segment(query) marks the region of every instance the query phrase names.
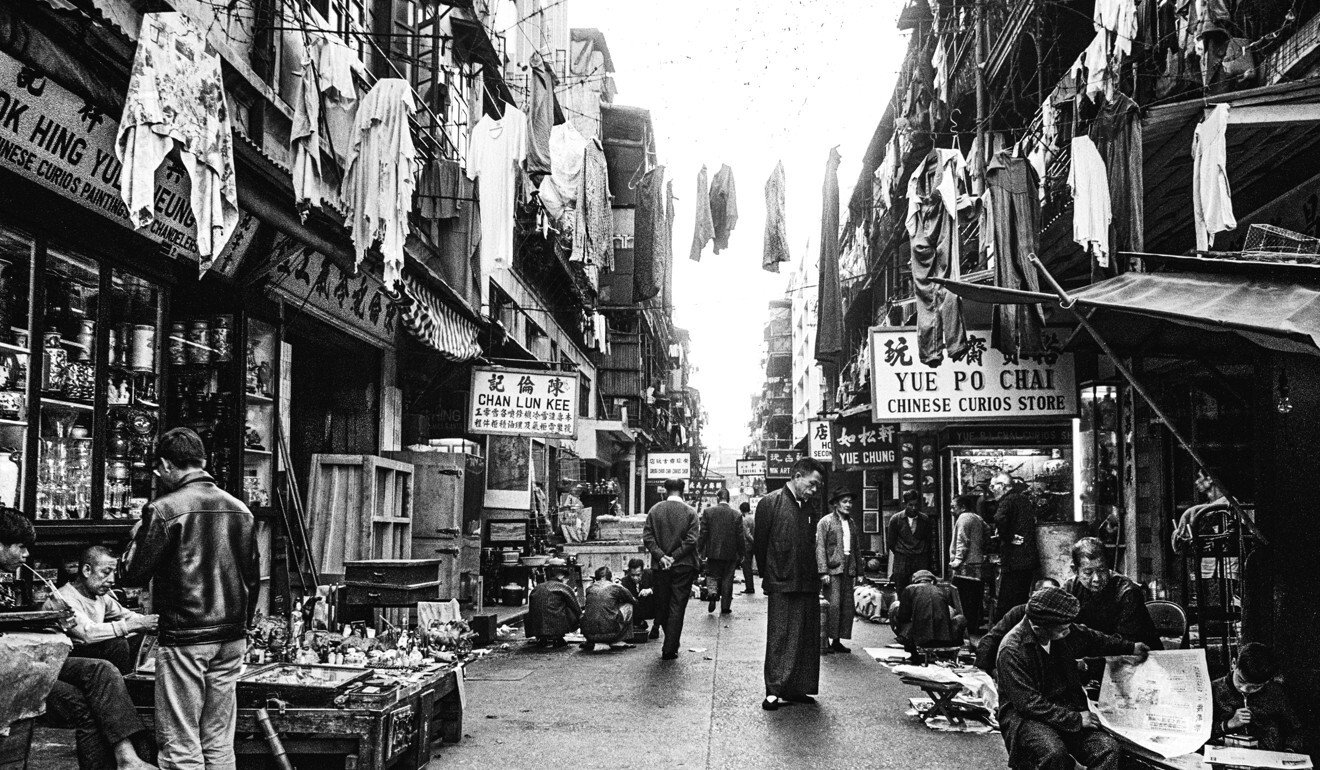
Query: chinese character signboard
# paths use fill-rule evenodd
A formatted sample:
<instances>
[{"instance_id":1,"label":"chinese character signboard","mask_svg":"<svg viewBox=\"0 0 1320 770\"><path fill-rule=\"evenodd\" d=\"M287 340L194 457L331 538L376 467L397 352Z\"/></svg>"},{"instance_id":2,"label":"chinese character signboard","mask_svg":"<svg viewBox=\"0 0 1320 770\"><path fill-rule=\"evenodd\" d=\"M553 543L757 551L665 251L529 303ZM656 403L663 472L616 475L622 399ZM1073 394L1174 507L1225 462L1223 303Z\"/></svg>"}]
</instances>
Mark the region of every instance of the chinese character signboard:
<instances>
[{"instance_id":1,"label":"chinese character signboard","mask_svg":"<svg viewBox=\"0 0 1320 770\"><path fill-rule=\"evenodd\" d=\"M766 458L748 458L736 460L736 474L741 477L765 477L766 473Z\"/></svg>"},{"instance_id":2,"label":"chinese character signboard","mask_svg":"<svg viewBox=\"0 0 1320 770\"><path fill-rule=\"evenodd\" d=\"M577 375L570 373L520 370L514 369L473 367L468 419L468 429L471 433L576 439L576 415Z\"/></svg>"},{"instance_id":3,"label":"chinese character signboard","mask_svg":"<svg viewBox=\"0 0 1320 770\"><path fill-rule=\"evenodd\" d=\"M833 463L833 451L831 431L831 421L824 419L813 419L808 421L808 456L823 463Z\"/></svg>"},{"instance_id":4,"label":"chinese character signboard","mask_svg":"<svg viewBox=\"0 0 1320 770\"><path fill-rule=\"evenodd\" d=\"M725 483L723 479L695 479L690 482L688 489L688 495L695 497L699 497L714 496L720 490L725 488Z\"/></svg>"},{"instance_id":5,"label":"chinese character signboard","mask_svg":"<svg viewBox=\"0 0 1320 770\"><path fill-rule=\"evenodd\" d=\"M779 450L773 449L767 451L767 465L766 478L791 478L793 465L801 456L801 452L795 449Z\"/></svg>"},{"instance_id":6,"label":"chinese character signboard","mask_svg":"<svg viewBox=\"0 0 1320 770\"><path fill-rule=\"evenodd\" d=\"M649 453L646 460L647 478L652 480L673 478L686 480L692 476L691 457L690 453Z\"/></svg>"},{"instance_id":7,"label":"chinese character signboard","mask_svg":"<svg viewBox=\"0 0 1320 770\"><path fill-rule=\"evenodd\" d=\"M917 330L873 327L870 336L873 376L873 419L877 422L938 422L1076 415L1077 409L1073 355L1061 352L1061 340L1056 333L1046 330L1046 352L1032 357L1005 354L988 346L990 334L985 330L968 331L969 350L957 361L946 359L937 367L926 366L918 359Z\"/></svg>"},{"instance_id":8,"label":"chinese character signboard","mask_svg":"<svg viewBox=\"0 0 1320 770\"><path fill-rule=\"evenodd\" d=\"M897 449L898 425L891 423L874 423L866 413L840 417L833 425L834 443L833 466L835 470L850 471L893 468L898 465Z\"/></svg>"}]
</instances>

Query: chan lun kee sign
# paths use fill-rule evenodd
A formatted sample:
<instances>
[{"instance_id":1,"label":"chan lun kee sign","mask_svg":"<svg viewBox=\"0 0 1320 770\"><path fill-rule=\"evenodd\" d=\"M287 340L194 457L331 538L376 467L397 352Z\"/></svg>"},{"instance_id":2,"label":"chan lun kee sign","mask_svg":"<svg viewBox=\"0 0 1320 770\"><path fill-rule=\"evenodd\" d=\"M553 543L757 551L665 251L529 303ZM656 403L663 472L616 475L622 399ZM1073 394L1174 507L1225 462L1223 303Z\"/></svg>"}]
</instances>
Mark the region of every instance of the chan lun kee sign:
<instances>
[{"instance_id":1,"label":"chan lun kee sign","mask_svg":"<svg viewBox=\"0 0 1320 770\"><path fill-rule=\"evenodd\" d=\"M576 433L577 375L572 373L521 370L517 369L473 367L468 419L470 433L576 439Z\"/></svg>"},{"instance_id":2,"label":"chan lun kee sign","mask_svg":"<svg viewBox=\"0 0 1320 770\"><path fill-rule=\"evenodd\" d=\"M969 349L959 362L946 358L938 367L927 366L918 359L917 330L909 328L872 327L870 337L872 365L873 419L877 422L941 422L986 419L1007 419L1073 416L1077 411L1073 355L1059 351L1062 343L1056 333L1046 330L1046 354L1030 357L1009 355L989 347L990 333L984 330L968 331Z\"/></svg>"},{"instance_id":3,"label":"chan lun kee sign","mask_svg":"<svg viewBox=\"0 0 1320 770\"><path fill-rule=\"evenodd\" d=\"M646 458L646 464L647 478L652 480L675 479L688 480L691 476L691 455L687 453L649 453Z\"/></svg>"}]
</instances>

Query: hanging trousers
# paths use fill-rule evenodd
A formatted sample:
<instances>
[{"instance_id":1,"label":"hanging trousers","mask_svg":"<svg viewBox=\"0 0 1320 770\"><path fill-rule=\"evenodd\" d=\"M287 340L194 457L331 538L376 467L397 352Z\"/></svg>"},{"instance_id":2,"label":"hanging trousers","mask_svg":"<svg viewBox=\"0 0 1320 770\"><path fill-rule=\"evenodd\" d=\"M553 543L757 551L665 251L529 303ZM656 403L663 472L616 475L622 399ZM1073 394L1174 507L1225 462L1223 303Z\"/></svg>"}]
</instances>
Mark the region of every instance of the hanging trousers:
<instances>
[{"instance_id":1,"label":"hanging trousers","mask_svg":"<svg viewBox=\"0 0 1320 770\"><path fill-rule=\"evenodd\" d=\"M960 298L934 282L931 278L948 278L957 228L938 196L929 196L921 203L915 217L916 225L911 238L911 267L917 301L917 317L919 356L923 363L934 367L941 362L946 348L951 358L957 360L967 351L966 332L963 324Z\"/></svg>"},{"instance_id":2,"label":"hanging trousers","mask_svg":"<svg viewBox=\"0 0 1320 770\"><path fill-rule=\"evenodd\" d=\"M1029 261L1029 257L1038 251L1039 208L1038 185L1035 171L1026 158L1014 158L1002 151L995 156L987 170L987 185L994 229L996 285L1003 288L1039 291L1039 280L1036 269ZM1023 355L1038 355L1043 349L1044 316L1040 305L996 305L992 309L992 345L996 350Z\"/></svg>"}]
</instances>

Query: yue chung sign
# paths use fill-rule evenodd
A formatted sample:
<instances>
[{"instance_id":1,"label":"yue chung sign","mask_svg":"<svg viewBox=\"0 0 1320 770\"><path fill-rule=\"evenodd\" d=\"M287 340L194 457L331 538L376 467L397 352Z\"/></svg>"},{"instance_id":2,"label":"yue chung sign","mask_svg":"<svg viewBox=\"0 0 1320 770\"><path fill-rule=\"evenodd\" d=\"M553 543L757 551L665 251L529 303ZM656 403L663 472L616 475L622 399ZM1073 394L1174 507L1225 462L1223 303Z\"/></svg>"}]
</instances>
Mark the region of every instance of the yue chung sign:
<instances>
[{"instance_id":1,"label":"yue chung sign","mask_svg":"<svg viewBox=\"0 0 1320 770\"><path fill-rule=\"evenodd\" d=\"M941 422L1057 416L1073 416L1077 411L1073 355L1061 352L1059 336L1047 330L1046 353L1028 358L1008 355L989 347L990 332L981 330L967 332L971 348L960 361L946 360L933 369L919 362L917 351L917 330L909 328L873 327L870 333L873 393L873 418L875 422Z\"/></svg>"},{"instance_id":2,"label":"yue chung sign","mask_svg":"<svg viewBox=\"0 0 1320 770\"><path fill-rule=\"evenodd\" d=\"M897 449L898 425L890 423L877 424L871 421L869 415L857 414L839 418L833 425L834 441L834 470L847 471L893 468L897 466Z\"/></svg>"},{"instance_id":3,"label":"yue chung sign","mask_svg":"<svg viewBox=\"0 0 1320 770\"><path fill-rule=\"evenodd\" d=\"M473 367L468 420L469 433L529 436L576 439L576 395L578 391L577 375L572 373L535 371L500 368Z\"/></svg>"},{"instance_id":4,"label":"yue chung sign","mask_svg":"<svg viewBox=\"0 0 1320 770\"><path fill-rule=\"evenodd\" d=\"M691 455L687 453L649 453L646 459L647 478L651 480L664 479L688 479L692 476L691 467Z\"/></svg>"}]
</instances>

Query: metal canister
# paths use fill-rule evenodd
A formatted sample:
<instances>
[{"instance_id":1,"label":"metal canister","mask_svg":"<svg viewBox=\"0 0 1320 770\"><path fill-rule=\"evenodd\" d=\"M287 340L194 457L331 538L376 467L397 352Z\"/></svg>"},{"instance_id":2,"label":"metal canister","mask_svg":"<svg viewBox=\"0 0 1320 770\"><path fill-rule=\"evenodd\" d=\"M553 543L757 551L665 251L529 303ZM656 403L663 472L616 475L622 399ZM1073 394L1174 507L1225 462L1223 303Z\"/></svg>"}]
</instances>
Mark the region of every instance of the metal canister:
<instances>
[{"instance_id":1,"label":"metal canister","mask_svg":"<svg viewBox=\"0 0 1320 770\"><path fill-rule=\"evenodd\" d=\"M155 357L156 329L153 325L145 324L137 324L132 327L132 338L129 361L129 367L136 371L145 371L150 372L155 370Z\"/></svg>"},{"instance_id":2,"label":"metal canister","mask_svg":"<svg viewBox=\"0 0 1320 770\"><path fill-rule=\"evenodd\" d=\"M172 324L171 331L168 341L170 360L171 365L186 365L188 361L186 339L187 341L187 325L181 321Z\"/></svg>"},{"instance_id":3,"label":"metal canister","mask_svg":"<svg viewBox=\"0 0 1320 770\"><path fill-rule=\"evenodd\" d=\"M130 351L133 332L133 324L126 322L117 324L111 331L110 342L111 355L110 359L111 365L126 367L130 366Z\"/></svg>"},{"instance_id":4,"label":"metal canister","mask_svg":"<svg viewBox=\"0 0 1320 770\"><path fill-rule=\"evenodd\" d=\"M63 347L60 333L53 329L47 331L44 336L43 362L41 384L42 390L50 392L61 390L64 384L68 359L67 351Z\"/></svg>"},{"instance_id":5,"label":"metal canister","mask_svg":"<svg viewBox=\"0 0 1320 770\"><path fill-rule=\"evenodd\" d=\"M192 322L188 336L189 345L187 345L189 361L194 364L205 365L211 363L210 335L209 330L210 325L207 320L199 319Z\"/></svg>"},{"instance_id":6,"label":"metal canister","mask_svg":"<svg viewBox=\"0 0 1320 770\"><path fill-rule=\"evenodd\" d=\"M215 363L226 363L231 361L233 355L232 342L233 338L231 318L227 316L218 316L214 318L210 333L210 345Z\"/></svg>"},{"instance_id":7,"label":"metal canister","mask_svg":"<svg viewBox=\"0 0 1320 770\"><path fill-rule=\"evenodd\" d=\"M94 348L96 322L91 319L82 319L79 323L79 330L76 341L79 349L76 355L77 360L82 361L92 361Z\"/></svg>"}]
</instances>

